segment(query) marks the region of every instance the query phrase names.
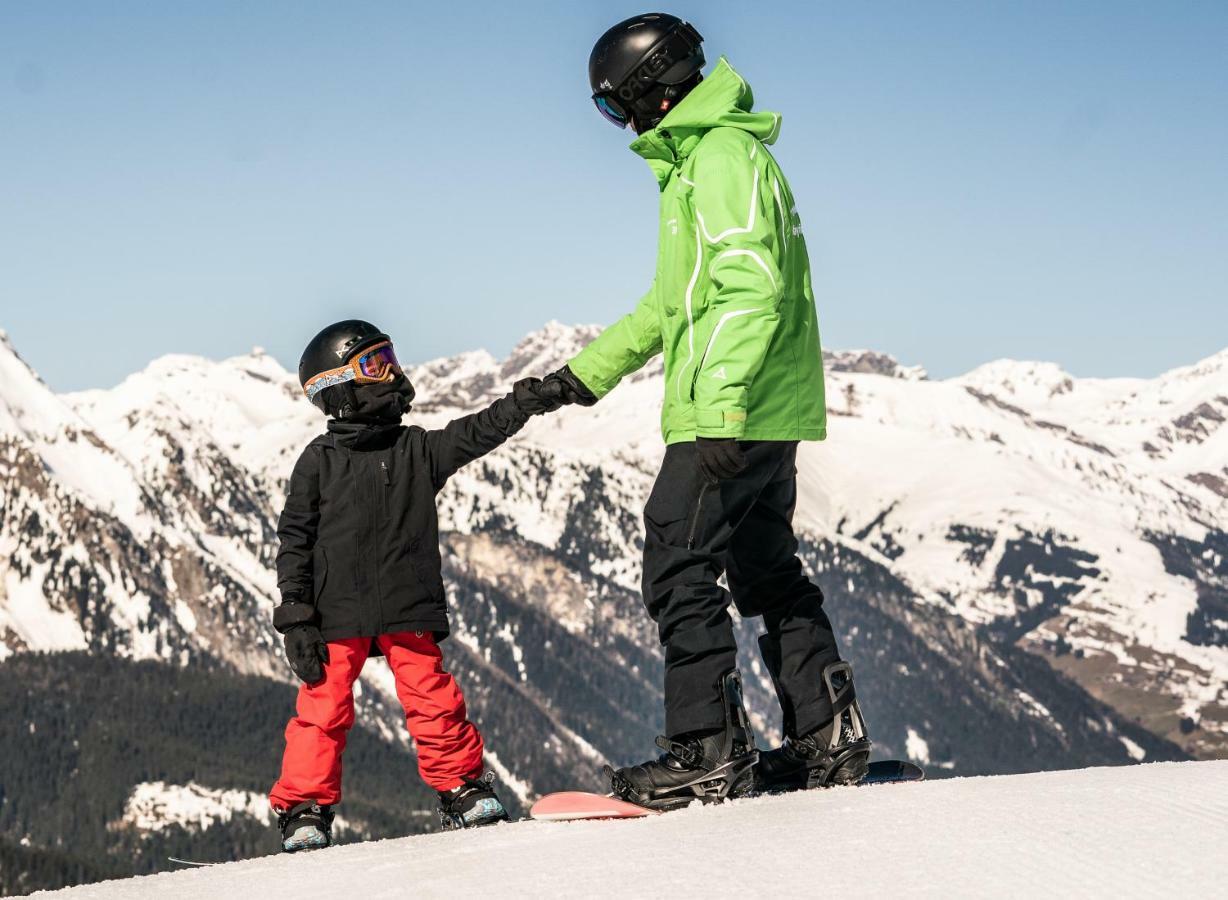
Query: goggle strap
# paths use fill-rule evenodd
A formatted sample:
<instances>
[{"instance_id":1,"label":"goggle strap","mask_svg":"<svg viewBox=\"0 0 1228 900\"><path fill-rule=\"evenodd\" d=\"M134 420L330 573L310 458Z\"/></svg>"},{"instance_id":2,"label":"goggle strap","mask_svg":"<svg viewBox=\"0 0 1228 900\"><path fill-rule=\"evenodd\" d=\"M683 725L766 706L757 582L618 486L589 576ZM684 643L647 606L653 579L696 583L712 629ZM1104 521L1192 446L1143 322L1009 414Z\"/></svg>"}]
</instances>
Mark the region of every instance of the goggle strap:
<instances>
[{"instance_id":1,"label":"goggle strap","mask_svg":"<svg viewBox=\"0 0 1228 900\"><path fill-rule=\"evenodd\" d=\"M315 396L327 388L357 379L357 374L351 366L347 365L343 368L326 371L312 378L304 387L304 392L309 400L314 400Z\"/></svg>"}]
</instances>

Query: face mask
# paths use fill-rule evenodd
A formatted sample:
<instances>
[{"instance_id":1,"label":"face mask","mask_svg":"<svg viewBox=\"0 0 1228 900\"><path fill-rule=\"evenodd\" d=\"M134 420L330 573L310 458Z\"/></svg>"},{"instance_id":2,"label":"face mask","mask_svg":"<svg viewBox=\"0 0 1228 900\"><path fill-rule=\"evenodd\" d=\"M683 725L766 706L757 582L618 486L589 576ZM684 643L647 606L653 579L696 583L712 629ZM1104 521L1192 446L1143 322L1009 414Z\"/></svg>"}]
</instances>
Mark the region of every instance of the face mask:
<instances>
[{"instance_id":1,"label":"face mask","mask_svg":"<svg viewBox=\"0 0 1228 900\"><path fill-rule=\"evenodd\" d=\"M354 403L351 413L345 417L347 421L378 424L398 422L410 409L415 393L413 386L403 374L398 374L390 381L373 384L355 385L354 390Z\"/></svg>"}]
</instances>

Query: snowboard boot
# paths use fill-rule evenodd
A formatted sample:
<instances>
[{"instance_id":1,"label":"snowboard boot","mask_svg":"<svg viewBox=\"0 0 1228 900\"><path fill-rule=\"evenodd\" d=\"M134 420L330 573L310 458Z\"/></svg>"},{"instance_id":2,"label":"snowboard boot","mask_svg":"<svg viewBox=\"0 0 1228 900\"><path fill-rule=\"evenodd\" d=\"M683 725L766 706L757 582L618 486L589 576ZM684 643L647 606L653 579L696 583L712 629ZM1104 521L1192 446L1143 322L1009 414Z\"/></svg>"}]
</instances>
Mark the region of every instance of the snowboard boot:
<instances>
[{"instance_id":1,"label":"snowboard boot","mask_svg":"<svg viewBox=\"0 0 1228 900\"><path fill-rule=\"evenodd\" d=\"M834 717L830 722L800 737L788 736L781 747L760 754L758 772L760 787L766 791L784 791L855 784L864 778L868 769L871 743L854 691L851 666L844 662L836 662L824 668L823 679L831 701Z\"/></svg>"},{"instance_id":2,"label":"snowboard boot","mask_svg":"<svg viewBox=\"0 0 1228 900\"><path fill-rule=\"evenodd\" d=\"M288 853L326 848L331 845L331 828L334 816L331 807L310 800L298 804L288 810L278 812L278 825L282 838L282 850Z\"/></svg>"},{"instance_id":3,"label":"snowboard boot","mask_svg":"<svg viewBox=\"0 0 1228 900\"><path fill-rule=\"evenodd\" d=\"M655 743L666 752L656 760L616 770L606 765L604 772L616 797L641 806L662 811L680 808L698 799L702 802L715 802L748 794L755 788L754 767L758 756L751 727L744 707L739 673L735 670L722 677L721 688L726 720L724 727L715 731L682 735L676 741L659 736Z\"/></svg>"},{"instance_id":4,"label":"snowboard boot","mask_svg":"<svg viewBox=\"0 0 1228 900\"><path fill-rule=\"evenodd\" d=\"M480 827L510 820L508 813L492 788L493 774L489 774L481 778L467 778L462 784L451 790L438 792L440 805L439 812L441 827L446 830Z\"/></svg>"}]
</instances>

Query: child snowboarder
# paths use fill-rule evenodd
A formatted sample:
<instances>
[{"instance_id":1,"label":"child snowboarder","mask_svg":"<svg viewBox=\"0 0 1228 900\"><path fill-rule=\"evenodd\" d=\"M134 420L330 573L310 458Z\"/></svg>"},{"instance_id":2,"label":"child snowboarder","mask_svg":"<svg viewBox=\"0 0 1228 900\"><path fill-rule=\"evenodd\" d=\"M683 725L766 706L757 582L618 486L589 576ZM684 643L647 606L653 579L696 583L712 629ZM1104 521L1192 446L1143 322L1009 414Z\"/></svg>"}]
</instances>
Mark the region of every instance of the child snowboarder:
<instances>
[{"instance_id":1,"label":"child snowboarder","mask_svg":"<svg viewBox=\"0 0 1228 900\"><path fill-rule=\"evenodd\" d=\"M350 319L325 328L308 345L299 364L299 379L308 398L329 417L327 433L312 440L296 463L279 525L278 584L284 602L274 612L274 626L284 637L287 659L301 681L296 715L288 722L282 771L270 794L286 853L329 846L334 807L341 799L341 755L355 714L352 688L369 654L387 657L418 753L420 776L438 792L443 828L475 827L506 820L507 813L483 772L483 739L467 714L462 692L444 667L438 643L449 631L438 541L436 495L456 470L499 446L535 415L557 409L560 404L536 378L516 382L513 392L479 413L459 418L436 432L400 425L415 393L396 359L390 338L368 322Z\"/></svg>"}]
</instances>

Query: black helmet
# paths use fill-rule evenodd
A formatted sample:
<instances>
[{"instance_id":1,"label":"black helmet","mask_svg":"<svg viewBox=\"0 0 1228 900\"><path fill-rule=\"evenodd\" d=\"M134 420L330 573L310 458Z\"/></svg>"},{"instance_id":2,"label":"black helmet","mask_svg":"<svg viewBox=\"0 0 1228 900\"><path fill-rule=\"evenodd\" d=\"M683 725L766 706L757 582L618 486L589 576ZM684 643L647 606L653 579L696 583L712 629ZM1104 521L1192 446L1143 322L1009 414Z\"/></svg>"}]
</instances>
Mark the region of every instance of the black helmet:
<instances>
[{"instance_id":1,"label":"black helmet","mask_svg":"<svg viewBox=\"0 0 1228 900\"><path fill-rule=\"evenodd\" d=\"M632 121L638 133L643 133L659 124L666 114L701 78L700 72L705 63L701 36L692 25L674 16L661 13L649 13L630 18L609 29L595 44L589 59L589 78L595 104L608 120L622 128Z\"/></svg>"},{"instance_id":2,"label":"black helmet","mask_svg":"<svg viewBox=\"0 0 1228 900\"><path fill-rule=\"evenodd\" d=\"M389 342L390 338L371 323L360 320L344 320L328 326L321 331L309 342L300 359L298 370L300 385L307 391L308 382L320 374L345 367L360 352L379 343ZM336 385L327 385L309 394L312 403L330 415L336 415L337 404L329 402L329 396L337 393L337 387L349 388L344 394L352 394L352 385L339 379Z\"/></svg>"}]
</instances>

